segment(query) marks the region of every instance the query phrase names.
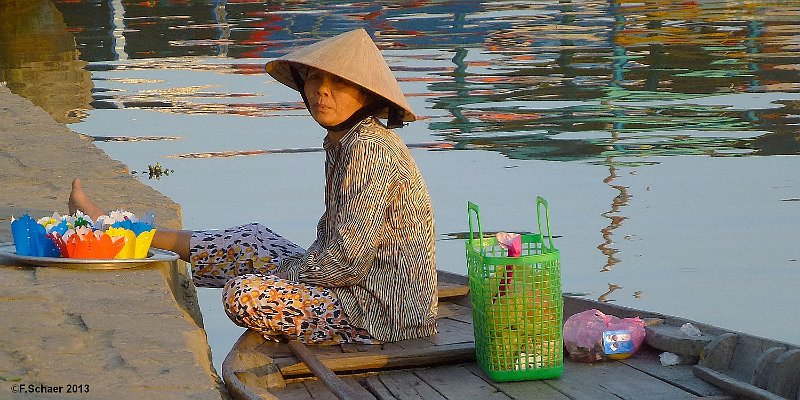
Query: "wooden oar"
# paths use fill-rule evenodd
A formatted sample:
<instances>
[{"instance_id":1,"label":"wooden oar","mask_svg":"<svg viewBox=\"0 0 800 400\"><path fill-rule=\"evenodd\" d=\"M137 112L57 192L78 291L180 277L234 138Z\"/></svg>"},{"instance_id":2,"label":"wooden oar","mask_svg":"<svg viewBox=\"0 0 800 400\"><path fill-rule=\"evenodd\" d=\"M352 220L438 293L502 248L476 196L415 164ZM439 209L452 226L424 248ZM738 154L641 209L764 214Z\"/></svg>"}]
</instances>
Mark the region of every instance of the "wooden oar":
<instances>
[{"instance_id":1,"label":"wooden oar","mask_svg":"<svg viewBox=\"0 0 800 400\"><path fill-rule=\"evenodd\" d=\"M294 354L296 356L307 365L310 370L341 400L355 400L364 398L315 357L313 353L302 343L295 339L288 340L288 346Z\"/></svg>"}]
</instances>

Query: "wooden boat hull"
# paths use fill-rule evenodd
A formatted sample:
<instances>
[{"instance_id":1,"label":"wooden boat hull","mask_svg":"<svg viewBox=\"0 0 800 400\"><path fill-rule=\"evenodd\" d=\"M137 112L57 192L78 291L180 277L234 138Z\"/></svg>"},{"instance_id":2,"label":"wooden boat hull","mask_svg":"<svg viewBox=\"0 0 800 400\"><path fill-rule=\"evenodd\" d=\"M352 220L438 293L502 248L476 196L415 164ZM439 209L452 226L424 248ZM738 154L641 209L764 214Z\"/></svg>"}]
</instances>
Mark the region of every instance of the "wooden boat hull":
<instances>
[{"instance_id":1,"label":"wooden boat hull","mask_svg":"<svg viewBox=\"0 0 800 400\"><path fill-rule=\"evenodd\" d=\"M630 359L592 364L576 363L565 357L563 377L553 380L495 383L476 365L471 311L466 276L440 272L440 304L439 333L434 336L381 345L348 344L335 346L310 346L319 360L346 380L349 385L366 398L392 399L397 398L476 398L639 399L714 398L797 399L800 382L800 350L797 346L757 337L675 317L569 296L564 296L564 319L583 310L595 309L620 317L638 317L648 320L646 344ZM243 333L223 363L223 378L232 398L237 399L318 398L332 395L292 353L285 344L269 342L256 332L249 330ZM659 354L666 351L679 354L684 362L680 365L665 367L659 362ZM704 333L700 338L689 338L678 330L685 323L692 323Z\"/></svg>"}]
</instances>

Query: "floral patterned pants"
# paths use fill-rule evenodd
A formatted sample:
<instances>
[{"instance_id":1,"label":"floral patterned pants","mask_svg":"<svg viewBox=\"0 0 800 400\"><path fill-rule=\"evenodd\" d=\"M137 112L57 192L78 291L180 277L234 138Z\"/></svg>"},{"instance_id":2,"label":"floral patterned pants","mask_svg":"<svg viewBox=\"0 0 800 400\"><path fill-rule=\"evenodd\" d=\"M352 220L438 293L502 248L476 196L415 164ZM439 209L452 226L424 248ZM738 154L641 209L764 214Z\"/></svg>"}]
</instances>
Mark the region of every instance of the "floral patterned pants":
<instances>
[{"instance_id":1,"label":"floral patterned pants","mask_svg":"<svg viewBox=\"0 0 800 400\"><path fill-rule=\"evenodd\" d=\"M267 338L274 339L282 335L308 343L328 344L353 342L368 343L377 343L366 330L350 325L338 299L328 288L285 280L272 275L276 271L281 260L287 257L302 256L305 250L260 224L254 223L222 230L194 231L190 243L190 256L193 279L196 286L223 287L223 303L225 311L235 324L258 331Z\"/></svg>"}]
</instances>

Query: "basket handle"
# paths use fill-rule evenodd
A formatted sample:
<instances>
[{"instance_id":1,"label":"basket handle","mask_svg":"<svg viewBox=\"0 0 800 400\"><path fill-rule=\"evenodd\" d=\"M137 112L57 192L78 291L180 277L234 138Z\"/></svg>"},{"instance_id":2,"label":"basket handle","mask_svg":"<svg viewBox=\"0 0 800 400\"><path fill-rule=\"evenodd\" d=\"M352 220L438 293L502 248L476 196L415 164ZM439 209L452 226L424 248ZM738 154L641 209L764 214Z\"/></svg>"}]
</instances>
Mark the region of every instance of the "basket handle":
<instances>
[{"instance_id":1,"label":"basket handle","mask_svg":"<svg viewBox=\"0 0 800 400\"><path fill-rule=\"evenodd\" d=\"M477 226L479 234L479 239L483 239L483 233L480 218L480 213L478 205L468 201L467 207L468 213L469 231L469 243L471 247L474 239L474 235L473 220L472 216L474 215L477 222Z\"/></svg>"},{"instance_id":2,"label":"basket handle","mask_svg":"<svg viewBox=\"0 0 800 400\"><path fill-rule=\"evenodd\" d=\"M542 223L541 212L543 206L545 213L545 217L549 246L547 246L547 251L551 251L554 248L552 235L551 232L549 210L548 204L546 200L540 196L537 196L536 200L537 216L537 223L540 234L544 235L542 228L541 221Z\"/></svg>"}]
</instances>

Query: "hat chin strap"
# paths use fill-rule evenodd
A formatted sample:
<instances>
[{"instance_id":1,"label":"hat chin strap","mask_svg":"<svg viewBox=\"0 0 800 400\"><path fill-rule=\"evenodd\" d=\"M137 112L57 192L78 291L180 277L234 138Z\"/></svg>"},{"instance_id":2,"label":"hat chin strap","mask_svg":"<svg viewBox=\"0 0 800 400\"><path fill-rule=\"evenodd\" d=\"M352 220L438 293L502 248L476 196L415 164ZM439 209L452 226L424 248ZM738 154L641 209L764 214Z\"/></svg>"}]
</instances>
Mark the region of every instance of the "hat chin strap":
<instances>
[{"instance_id":1,"label":"hat chin strap","mask_svg":"<svg viewBox=\"0 0 800 400\"><path fill-rule=\"evenodd\" d=\"M334 132L348 130L356 124L369 116L376 116L383 108L388 108L388 114L387 127L391 129L402 127L405 110L399 107L393 107L391 103L381 98L379 98L370 104L363 106L357 110L343 122L332 126L323 124L318 122L321 127ZM304 90L304 82L296 68L293 66L289 66L292 77L306 107L310 112L309 102Z\"/></svg>"},{"instance_id":2,"label":"hat chin strap","mask_svg":"<svg viewBox=\"0 0 800 400\"><path fill-rule=\"evenodd\" d=\"M387 106L381 100L368 105L363 106L357 110L349 117L341 123L332 126L323 124L318 122L320 126L321 126L329 131L336 132L348 130L367 117L376 115L381 110Z\"/></svg>"}]
</instances>

